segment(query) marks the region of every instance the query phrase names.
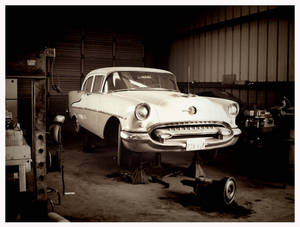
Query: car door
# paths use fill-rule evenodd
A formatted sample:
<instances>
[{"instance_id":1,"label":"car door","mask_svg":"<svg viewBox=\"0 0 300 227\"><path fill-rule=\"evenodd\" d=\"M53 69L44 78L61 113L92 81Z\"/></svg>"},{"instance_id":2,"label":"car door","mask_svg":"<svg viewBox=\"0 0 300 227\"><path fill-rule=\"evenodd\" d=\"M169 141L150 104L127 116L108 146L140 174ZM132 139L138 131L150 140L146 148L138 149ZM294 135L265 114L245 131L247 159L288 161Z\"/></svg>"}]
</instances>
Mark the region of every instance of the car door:
<instances>
[{"instance_id":1,"label":"car door","mask_svg":"<svg viewBox=\"0 0 300 227\"><path fill-rule=\"evenodd\" d=\"M90 126L89 128L90 122L90 112L87 105L88 103L89 96L92 94L91 91L94 77L92 75L85 80L83 85L82 88L82 92L83 92L81 96L80 102L79 102L74 105L72 105L78 109L78 120L80 125L88 130L90 130Z\"/></svg>"},{"instance_id":2,"label":"car door","mask_svg":"<svg viewBox=\"0 0 300 227\"><path fill-rule=\"evenodd\" d=\"M104 107L105 103L104 102L105 97L103 96L106 95L102 93L101 90L104 78L104 76L102 75L95 75L91 94L87 94L86 103L86 107L88 114L88 118L90 119L87 126L91 132L97 135L102 138L103 138L103 133L104 127L106 120L111 116L105 112Z\"/></svg>"}]
</instances>

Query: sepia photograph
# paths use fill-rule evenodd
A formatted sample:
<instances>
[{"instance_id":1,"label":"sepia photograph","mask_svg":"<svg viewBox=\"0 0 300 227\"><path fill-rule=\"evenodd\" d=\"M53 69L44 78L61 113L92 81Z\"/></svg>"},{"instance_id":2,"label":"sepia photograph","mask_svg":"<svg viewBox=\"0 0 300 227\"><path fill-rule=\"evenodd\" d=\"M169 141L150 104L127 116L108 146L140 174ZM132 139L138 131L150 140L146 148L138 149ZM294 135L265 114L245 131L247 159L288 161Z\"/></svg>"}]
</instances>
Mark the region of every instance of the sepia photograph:
<instances>
[{"instance_id":1,"label":"sepia photograph","mask_svg":"<svg viewBox=\"0 0 300 227\"><path fill-rule=\"evenodd\" d=\"M3 158L3 202L5 223L54 223L58 222L139 223L151 222L160 223L218 223L249 222L295 223L295 9L295 5L270 4L252 5L181 5L99 5L58 5L10 4L8 0L3 7L5 50L1 51L5 58L3 80L5 107L5 122L1 147Z\"/></svg>"}]
</instances>

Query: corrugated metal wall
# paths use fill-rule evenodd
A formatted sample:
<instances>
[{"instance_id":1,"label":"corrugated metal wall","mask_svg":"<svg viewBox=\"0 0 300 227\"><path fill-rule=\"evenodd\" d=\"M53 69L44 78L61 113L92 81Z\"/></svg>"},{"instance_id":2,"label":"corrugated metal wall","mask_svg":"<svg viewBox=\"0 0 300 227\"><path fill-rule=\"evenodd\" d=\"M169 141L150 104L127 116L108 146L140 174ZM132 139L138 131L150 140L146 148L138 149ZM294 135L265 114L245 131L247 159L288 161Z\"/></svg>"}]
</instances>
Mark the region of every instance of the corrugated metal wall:
<instances>
[{"instance_id":1,"label":"corrugated metal wall","mask_svg":"<svg viewBox=\"0 0 300 227\"><path fill-rule=\"evenodd\" d=\"M115 61L114 66L144 66L144 37L141 35L135 34L117 33L115 39L115 43L116 49L114 55Z\"/></svg>"},{"instance_id":2,"label":"corrugated metal wall","mask_svg":"<svg viewBox=\"0 0 300 227\"><path fill-rule=\"evenodd\" d=\"M83 71L85 75L92 70L98 68L112 66L113 62L113 34L110 32L106 32L96 27L87 27L85 31L83 29L82 45L83 43L82 50L82 56L84 59L84 69Z\"/></svg>"},{"instance_id":3,"label":"corrugated metal wall","mask_svg":"<svg viewBox=\"0 0 300 227\"><path fill-rule=\"evenodd\" d=\"M81 52L81 34L80 29L74 28L65 28L63 32L58 32L58 37L54 40L53 46L56 50L56 55L54 64L52 69L49 69L53 76L48 79L48 89L49 93L48 100L48 110L54 115L63 113L66 111L67 103L67 92L71 90L78 90L80 87L80 74ZM52 89L53 84L57 86L62 90L62 93L58 93Z\"/></svg>"},{"instance_id":4,"label":"corrugated metal wall","mask_svg":"<svg viewBox=\"0 0 300 227\"><path fill-rule=\"evenodd\" d=\"M169 69L176 74L179 82L188 82L188 67L190 67L190 81L200 82L204 83L211 82L223 82L223 75L235 75L237 80L255 82L279 82L294 81L294 11L293 7L254 6L229 6L225 7L208 7L200 16L196 18L187 25L180 28L176 31L176 37L173 41L170 48ZM274 104L276 97L272 99L272 94L267 94L265 90L260 91L248 89L228 89L231 93L238 96L244 103L264 105L270 99L270 104ZM269 95L269 98L264 97Z\"/></svg>"},{"instance_id":5,"label":"corrugated metal wall","mask_svg":"<svg viewBox=\"0 0 300 227\"><path fill-rule=\"evenodd\" d=\"M70 29L66 28L59 40L55 42L56 55L54 69L53 74L54 72L54 81L62 90L66 91L71 90L75 90L79 88L80 80L80 62L81 52L80 45L81 35L80 30L76 29Z\"/></svg>"},{"instance_id":6,"label":"corrugated metal wall","mask_svg":"<svg viewBox=\"0 0 300 227\"><path fill-rule=\"evenodd\" d=\"M177 33L188 34L176 39L172 42L169 62L170 70L176 73L180 82L186 82L187 78L188 66L190 66L191 74L191 79L200 82L221 82L224 74L236 74L237 80L262 81L294 81L294 67L293 63L294 49L294 22L293 18L286 15L287 11L285 10L280 11L271 7L259 6L241 6L226 7L212 7L187 29L177 31ZM253 15L246 20L239 20L231 21L230 25L221 24L225 26L212 26L215 24L241 18L243 16L245 17ZM266 11L272 11L272 9L277 12L267 14ZM264 17L257 14L265 12Z\"/></svg>"}]
</instances>

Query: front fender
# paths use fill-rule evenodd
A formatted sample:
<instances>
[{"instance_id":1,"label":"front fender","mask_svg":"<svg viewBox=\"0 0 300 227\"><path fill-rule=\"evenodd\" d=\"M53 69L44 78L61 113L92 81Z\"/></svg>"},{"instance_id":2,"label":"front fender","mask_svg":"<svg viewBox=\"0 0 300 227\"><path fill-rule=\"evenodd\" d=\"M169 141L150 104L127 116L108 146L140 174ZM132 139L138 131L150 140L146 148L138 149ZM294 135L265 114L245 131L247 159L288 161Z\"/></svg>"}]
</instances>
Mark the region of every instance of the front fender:
<instances>
[{"instance_id":1,"label":"front fender","mask_svg":"<svg viewBox=\"0 0 300 227\"><path fill-rule=\"evenodd\" d=\"M126 131L139 132L147 132L150 127L158 122L159 122L158 114L156 109L153 105L149 105L150 107L150 113L149 117L145 120L142 121L137 119L135 116L135 109L137 104L135 105L133 105L127 109L127 113L126 118L120 119L121 125L121 129Z\"/></svg>"}]
</instances>

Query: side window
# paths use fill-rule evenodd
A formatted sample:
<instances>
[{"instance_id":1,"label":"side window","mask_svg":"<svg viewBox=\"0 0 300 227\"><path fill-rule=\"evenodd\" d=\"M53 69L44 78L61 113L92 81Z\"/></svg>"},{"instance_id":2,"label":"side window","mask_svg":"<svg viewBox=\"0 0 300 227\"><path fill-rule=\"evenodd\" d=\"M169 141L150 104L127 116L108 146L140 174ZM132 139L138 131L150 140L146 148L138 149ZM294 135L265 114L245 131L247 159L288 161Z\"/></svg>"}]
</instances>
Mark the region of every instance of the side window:
<instances>
[{"instance_id":1,"label":"side window","mask_svg":"<svg viewBox=\"0 0 300 227\"><path fill-rule=\"evenodd\" d=\"M92 93L93 92L100 92L101 87L103 79L103 76L95 76L93 87Z\"/></svg>"},{"instance_id":2,"label":"side window","mask_svg":"<svg viewBox=\"0 0 300 227\"><path fill-rule=\"evenodd\" d=\"M86 81L84 85L83 90L87 92L90 92L93 79L92 75L91 77L89 77Z\"/></svg>"}]
</instances>

